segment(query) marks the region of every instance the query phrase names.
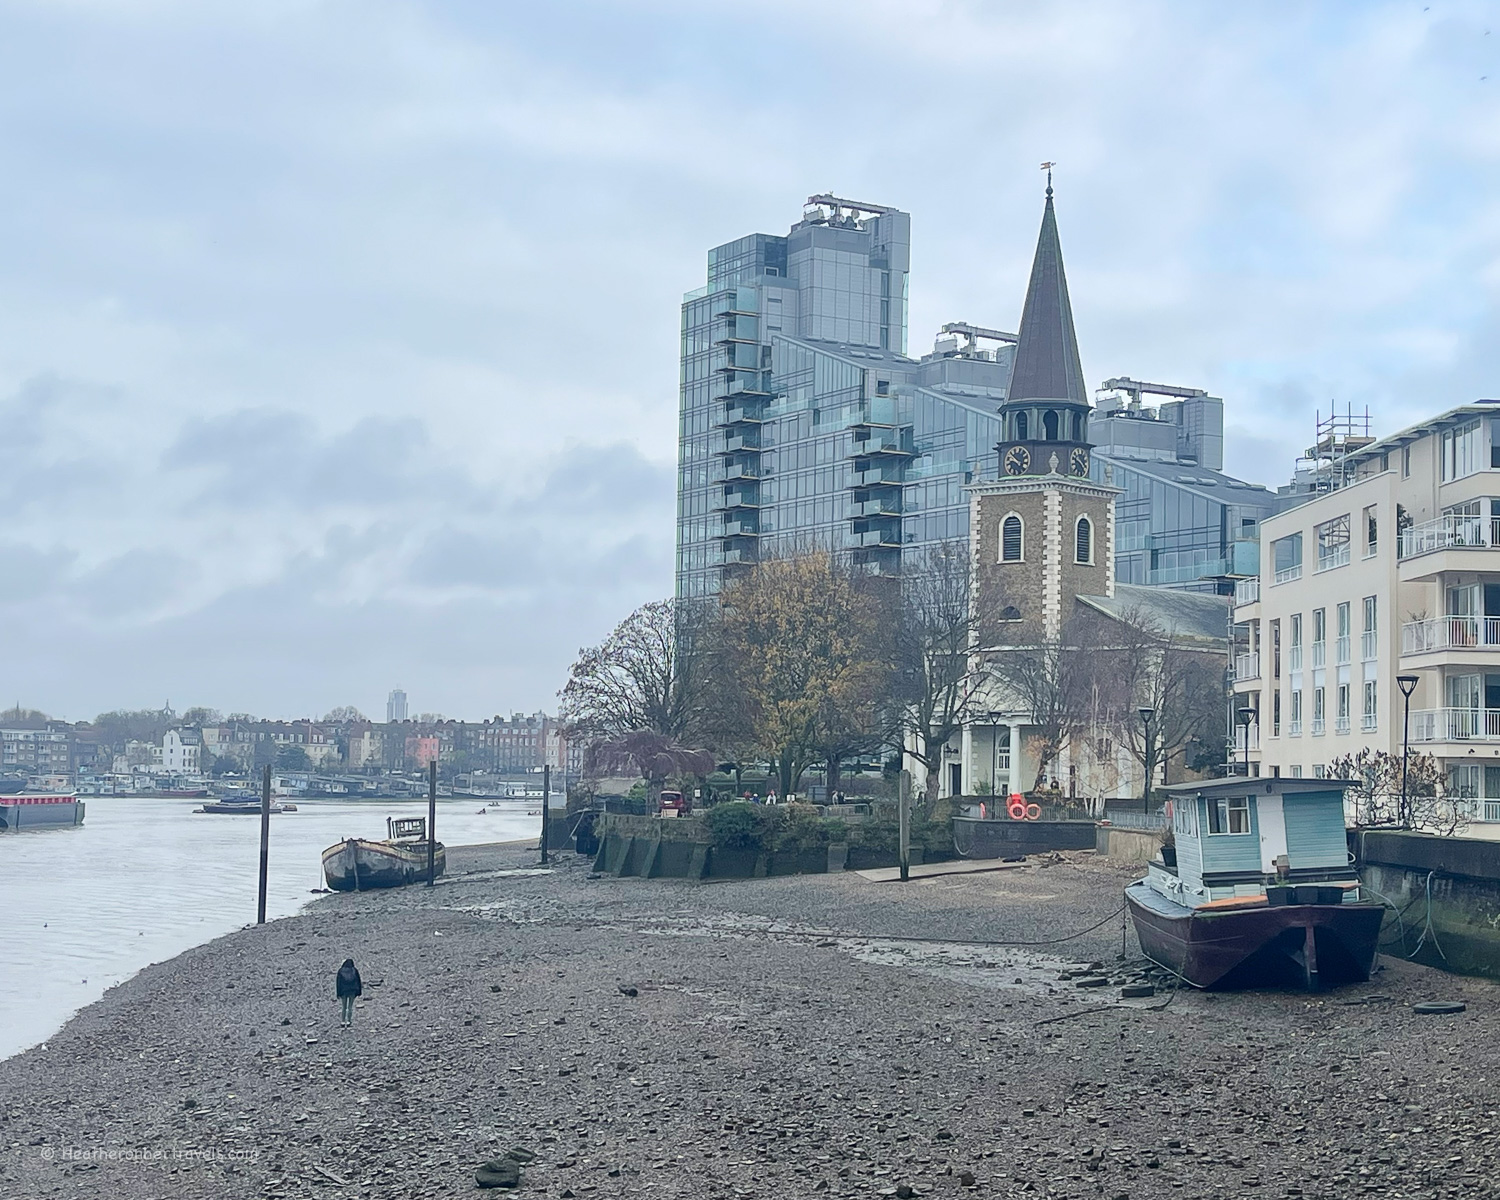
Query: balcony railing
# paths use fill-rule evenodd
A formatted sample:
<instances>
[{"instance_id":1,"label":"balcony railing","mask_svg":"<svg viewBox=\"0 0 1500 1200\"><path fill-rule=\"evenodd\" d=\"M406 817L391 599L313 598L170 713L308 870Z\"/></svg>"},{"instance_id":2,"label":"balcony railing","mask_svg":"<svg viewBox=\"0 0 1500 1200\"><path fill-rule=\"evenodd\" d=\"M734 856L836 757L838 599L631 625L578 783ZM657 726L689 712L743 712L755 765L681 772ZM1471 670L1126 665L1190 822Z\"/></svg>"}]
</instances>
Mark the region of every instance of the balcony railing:
<instances>
[{"instance_id":1,"label":"balcony railing","mask_svg":"<svg viewBox=\"0 0 1500 1200\"><path fill-rule=\"evenodd\" d=\"M1351 727L1351 719L1347 716L1340 716L1335 718L1335 734L1349 734Z\"/></svg>"},{"instance_id":2,"label":"balcony railing","mask_svg":"<svg viewBox=\"0 0 1500 1200\"><path fill-rule=\"evenodd\" d=\"M1411 722L1410 740L1414 742L1470 741L1500 741L1500 709L1441 708L1414 711L1410 714Z\"/></svg>"},{"instance_id":3,"label":"balcony railing","mask_svg":"<svg viewBox=\"0 0 1500 1200\"><path fill-rule=\"evenodd\" d=\"M1483 801L1481 819L1487 822L1500 821L1500 799L1487 799Z\"/></svg>"},{"instance_id":4,"label":"balcony railing","mask_svg":"<svg viewBox=\"0 0 1500 1200\"><path fill-rule=\"evenodd\" d=\"M1451 649L1471 649L1500 653L1500 618L1469 616L1449 616L1404 623L1402 627L1402 654L1416 654Z\"/></svg>"},{"instance_id":5,"label":"balcony railing","mask_svg":"<svg viewBox=\"0 0 1500 1200\"><path fill-rule=\"evenodd\" d=\"M1314 736L1323 736L1326 731L1325 718L1314 717L1311 722L1311 734Z\"/></svg>"},{"instance_id":6,"label":"balcony railing","mask_svg":"<svg viewBox=\"0 0 1500 1200\"><path fill-rule=\"evenodd\" d=\"M1293 737L1298 737L1302 736L1303 730L1303 722L1299 719L1292 719L1288 721L1288 736Z\"/></svg>"},{"instance_id":7,"label":"balcony railing","mask_svg":"<svg viewBox=\"0 0 1500 1200\"><path fill-rule=\"evenodd\" d=\"M1350 562L1350 545L1346 542L1339 545L1320 551L1315 571L1317 573L1346 565Z\"/></svg>"},{"instance_id":8,"label":"balcony railing","mask_svg":"<svg viewBox=\"0 0 1500 1200\"><path fill-rule=\"evenodd\" d=\"M1255 577L1237 580L1235 587L1235 603L1242 605L1258 602L1260 598L1260 581L1259 576Z\"/></svg>"},{"instance_id":9,"label":"balcony railing","mask_svg":"<svg viewBox=\"0 0 1500 1200\"><path fill-rule=\"evenodd\" d=\"M1312 668L1316 670L1325 667L1326 663L1326 642L1322 641L1316 641L1311 644Z\"/></svg>"},{"instance_id":10,"label":"balcony railing","mask_svg":"<svg viewBox=\"0 0 1500 1200\"><path fill-rule=\"evenodd\" d=\"M1303 649L1301 645L1294 645L1289 648L1288 661L1288 670L1294 672L1300 672L1303 668Z\"/></svg>"},{"instance_id":11,"label":"balcony railing","mask_svg":"<svg viewBox=\"0 0 1500 1200\"><path fill-rule=\"evenodd\" d=\"M1480 548L1500 545L1500 517L1477 515L1446 514L1441 517L1400 531L1400 557L1408 558L1451 548Z\"/></svg>"},{"instance_id":12,"label":"balcony railing","mask_svg":"<svg viewBox=\"0 0 1500 1200\"><path fill-rule=\"evenodd\" d=\"M1362 661L1374 661L1377 657L1377 636L1374 630L1363 632L1361 639L1361 647Z\"/></svg>"},{"instance_id":13,"label":"balcony railing","mask_svg":"<svg viewBox=\"0 0 1500 1200\"><path fill-rule=\"evenodd\" d=\"M1348 634L1337 638L1335 642L1335 659L1336 665L1346 665L1350 663L1351 640Z\"/></svg>"},{"instance_id":14,"label":"balcony railing","mask_svg":"<svg viewBox=\"0 0 1500 1200\"><path fill-rule=\"evenodd\" d=\"M1373 732L1377 730L1377 721L1376 714L1369 713L1362 716L1361 727L1362 732Z\"/></svg>"},{"instance_id":15,"label":"balcony railing","mask_svg":"<svg viewBox=\"0 0 1500 1200\"><path fill-rule=\"evenodd\" d=\"M1278 585L1300 579L1302 574L1302 567L1300 563L1274 571L1274 584Z\"/></svg>"},{"instance_id":16,"label":"balcony railing","mask_svg":"<svg viewBox=\"0 0 1500 1200\"><path fill-rule=\"evenodd\" d=\"M1249 680L1259 678L1261 669L1258 655L1254 653L1238 654L1235 659L1233 676L1236 681Z\"/></svg>"}]
</instances>

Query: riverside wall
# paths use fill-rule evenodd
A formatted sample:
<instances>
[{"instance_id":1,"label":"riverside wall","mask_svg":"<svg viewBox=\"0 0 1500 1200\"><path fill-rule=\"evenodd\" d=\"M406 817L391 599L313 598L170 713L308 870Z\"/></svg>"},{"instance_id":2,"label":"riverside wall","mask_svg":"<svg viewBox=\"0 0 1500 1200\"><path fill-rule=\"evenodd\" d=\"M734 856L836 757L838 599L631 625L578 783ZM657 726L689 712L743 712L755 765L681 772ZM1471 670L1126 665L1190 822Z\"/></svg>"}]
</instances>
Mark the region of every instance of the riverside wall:
<instances>
[{"instance_id":1,"label":"riverside wall","mask_svg":"<svg viewBox=\"0 0 1500 1200\"><path fill-rule=\"evenodd\" d=\"M1351 836L1362 880L1403 913L1399 922L1390 920L1385 935L1388 953L1414 956L1414 961L1460 973L1500 979L1500 842L1406 832L1365 830Z\"/></svg>"}]
</instances>

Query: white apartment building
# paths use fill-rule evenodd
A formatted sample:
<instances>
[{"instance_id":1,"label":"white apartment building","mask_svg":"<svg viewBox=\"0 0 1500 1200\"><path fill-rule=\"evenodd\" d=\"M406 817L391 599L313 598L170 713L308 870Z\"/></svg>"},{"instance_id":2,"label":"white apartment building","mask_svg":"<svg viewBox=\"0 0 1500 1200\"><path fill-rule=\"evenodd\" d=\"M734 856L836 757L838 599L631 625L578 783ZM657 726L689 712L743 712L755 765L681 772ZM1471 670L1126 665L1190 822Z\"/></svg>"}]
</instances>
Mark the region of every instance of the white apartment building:
<instances>
[{"instance_id":1,"label":"white apartment building","mask_svg":"<svg viewBox=\"0 0 1500 1200\"><path fill-rule=\"evenodd\" d=\"M161 766L164 771L176 774L197 774L201 768L201 738L197 730L173 728L166 731L161 749Z\"/></svg>"},{"instance_id":2,"label":"white apartment building","mask_svg":"<svg viewBox=\"0 0 1500 1200\"><path fill-rule=\"evenodd\" d=\"M1396 676L1415 675L1418 681L1410 700L1409 748L1434 756L1447 771L1451 788L1471 799L1469 835L1500 839L1500 401L1478 401L1347 452L1329 475L1333 488L1262 522L1259 576L1238 584L1234 617L1237 644L1233 670L1237 703L1256 712L1249 731L1251 773L1297 777L1322 776L1334 759L1367 748L1401 754L1404 700Z\"/></svg>"}]
</instances>

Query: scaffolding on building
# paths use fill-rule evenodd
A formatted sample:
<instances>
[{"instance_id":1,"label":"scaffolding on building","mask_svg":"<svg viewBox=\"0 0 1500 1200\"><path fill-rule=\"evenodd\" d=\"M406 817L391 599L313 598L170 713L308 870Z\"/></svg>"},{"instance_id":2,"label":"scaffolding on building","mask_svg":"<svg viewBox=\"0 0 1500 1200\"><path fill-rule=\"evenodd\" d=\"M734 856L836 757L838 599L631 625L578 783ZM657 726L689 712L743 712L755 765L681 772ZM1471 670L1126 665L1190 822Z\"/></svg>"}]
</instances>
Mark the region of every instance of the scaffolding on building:
<instances>
[{"instance_id":1,"label":"scaffolding on building","mask_svg":"<svg viewBox=\"0 0 1500 1200\"><path fill-rule=\"evenodd\" d=\"M1341 413L1335 404L1328 417L1323 417L1320 410L1315 410L1315 442L1295 461L1294 490L1311 494L1322 494L1340 489L1352 480L1350 456L1377 440L1371 435L1371 416L1367 406L1362 413L1354 410L1351 404Z\"/></svg>"}]
</instances>

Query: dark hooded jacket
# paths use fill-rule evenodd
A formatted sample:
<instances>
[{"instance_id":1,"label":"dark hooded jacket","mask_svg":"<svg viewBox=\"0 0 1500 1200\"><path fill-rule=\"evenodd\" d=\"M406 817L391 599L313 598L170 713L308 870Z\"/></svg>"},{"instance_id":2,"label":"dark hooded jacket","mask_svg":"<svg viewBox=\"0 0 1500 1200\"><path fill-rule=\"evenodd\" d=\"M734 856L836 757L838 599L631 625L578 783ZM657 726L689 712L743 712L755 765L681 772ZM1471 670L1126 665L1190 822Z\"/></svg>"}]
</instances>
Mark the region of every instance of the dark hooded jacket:
<instances>
[{"instance_id":1,"label":"dark hooded jacket","mask_svg":"<svg viewBox=\"0 0 1500 1200\"><path fill-rule=\"evenodd\" d=\"M336 996L341 999L345 997L353 996L357 997L362 994L362 982L358 971L352 959L346 959L338 971L336 977Z\"/></svg>"}]
</instances>

